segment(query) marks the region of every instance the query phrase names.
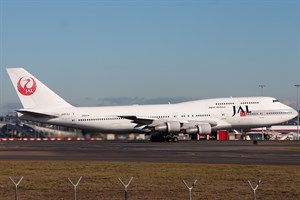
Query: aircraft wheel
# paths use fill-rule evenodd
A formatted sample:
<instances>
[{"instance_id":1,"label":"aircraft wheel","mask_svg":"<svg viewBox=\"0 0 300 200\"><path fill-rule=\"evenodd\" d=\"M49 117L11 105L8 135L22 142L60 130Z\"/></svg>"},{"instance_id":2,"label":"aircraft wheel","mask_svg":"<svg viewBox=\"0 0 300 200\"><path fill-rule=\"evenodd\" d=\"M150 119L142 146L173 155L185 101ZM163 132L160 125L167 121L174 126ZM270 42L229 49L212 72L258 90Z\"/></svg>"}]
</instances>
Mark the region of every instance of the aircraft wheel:
<instances>
[{"instance_id":1,"label":"aircraft wheel","mask_svg":"<svg viewBox=\"0 0 300 200\"><path fill-rule=\"evenodd\" d=\"M165 141L170 142L172 142L172 138L169 136L168 135L165 139Z\"/></svg>"}]
</instances>

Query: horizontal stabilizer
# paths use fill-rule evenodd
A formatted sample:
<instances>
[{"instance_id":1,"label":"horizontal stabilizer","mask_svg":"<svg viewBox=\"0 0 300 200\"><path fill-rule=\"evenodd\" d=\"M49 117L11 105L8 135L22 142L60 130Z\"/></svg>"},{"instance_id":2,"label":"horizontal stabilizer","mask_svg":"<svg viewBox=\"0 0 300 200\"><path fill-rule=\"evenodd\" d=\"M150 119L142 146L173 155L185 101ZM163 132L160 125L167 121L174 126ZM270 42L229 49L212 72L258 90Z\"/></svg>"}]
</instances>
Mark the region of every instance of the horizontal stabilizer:
<instances>
[{"instance_id":1,"label":"horizontal stabilizer","mask_svg":"<svg viewBox=\"0 0 300 200\"><path fill-rule=\"evenodd\" d=\"M39 118L46 118L48 119L57 118L60 116L51 114L37 112L33 111L25 110L17 110L17 112L23 114L23 115L27 115L28 117Z\"/></svg>"}]
</instances>

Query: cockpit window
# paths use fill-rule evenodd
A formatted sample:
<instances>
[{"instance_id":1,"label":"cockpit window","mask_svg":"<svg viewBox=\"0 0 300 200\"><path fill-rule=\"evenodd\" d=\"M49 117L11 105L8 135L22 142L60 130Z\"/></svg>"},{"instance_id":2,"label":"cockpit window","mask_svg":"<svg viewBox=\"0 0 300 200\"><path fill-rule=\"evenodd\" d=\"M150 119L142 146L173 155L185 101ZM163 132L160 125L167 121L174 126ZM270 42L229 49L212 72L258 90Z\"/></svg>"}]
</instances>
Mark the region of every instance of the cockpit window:
<instances>
[{"instance_id":1,"label":"cockpit window","mask_svg":"<svg viewBox=\"0 0 300 200\"><path fill-rule=\"evenodd\" d=\"M278 102L280 101L276 99L272 101L274 102L272 103Z\"/></svg>"}]
</instances>

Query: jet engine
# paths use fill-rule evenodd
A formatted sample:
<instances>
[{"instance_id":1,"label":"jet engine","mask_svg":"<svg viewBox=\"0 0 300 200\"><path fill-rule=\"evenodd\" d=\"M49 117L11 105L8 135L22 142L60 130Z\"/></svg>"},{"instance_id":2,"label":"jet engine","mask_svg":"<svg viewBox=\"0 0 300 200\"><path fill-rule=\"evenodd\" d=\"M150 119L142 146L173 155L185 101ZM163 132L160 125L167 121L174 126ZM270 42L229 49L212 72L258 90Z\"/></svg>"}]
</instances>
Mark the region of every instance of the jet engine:
<instances>
[{"instance_id":1,"label":"jet engine","mask_svg":"<svg viewBox=\"0 0 300 200\"><path fill-rule=\"evenodd\" d=\"M175 122L171 121L170 122L166 122L165 124L158 125L154 127L154 130L158 132L174 133L176 133L180 132L181 128L181 126L180 122L174 121Z\"/></svg>"},{"instance_id":2,"label":"jet engine","mask_svg":"<svg viewBox=\"0 0 300 200\"><path fill-rule=\"evenodd\" d=\"M185 130L186 133L189 134L211 134L211 125L209 124L198 124L193 127L190 127L186 129Z\"/></svg>"}]
</instances>

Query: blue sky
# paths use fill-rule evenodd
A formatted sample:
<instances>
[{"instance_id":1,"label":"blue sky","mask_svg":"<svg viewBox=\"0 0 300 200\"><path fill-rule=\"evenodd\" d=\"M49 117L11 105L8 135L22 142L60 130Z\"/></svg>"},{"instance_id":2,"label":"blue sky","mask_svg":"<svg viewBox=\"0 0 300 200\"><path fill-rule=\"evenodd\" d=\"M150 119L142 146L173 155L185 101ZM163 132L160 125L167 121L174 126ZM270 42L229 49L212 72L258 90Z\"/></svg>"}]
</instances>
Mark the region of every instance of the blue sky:
<instances>
[{"instance_id":1,"label":"blue sky","mask_svg":"<svg viewBox=\"0 0 300 200\"><path fill-rule=\"evenodd\" d=\"M176 102L181 100L236 96L260 96L259 84L265 84L264 92L265 96L273 96L293 106L296 106L296 89L293 85L300 82L299 46L299 0L249 1L226 0L222 1L84 1L31 1L1 0L1 51L0 108L4 111L17 105L19 101L4 68L20 66L24 67L70 103L83 106L135 103L163 103L168 100Z\"/></svg>"}]
</instances>

